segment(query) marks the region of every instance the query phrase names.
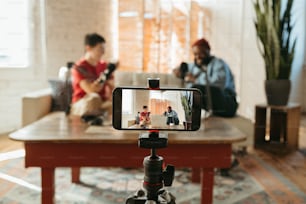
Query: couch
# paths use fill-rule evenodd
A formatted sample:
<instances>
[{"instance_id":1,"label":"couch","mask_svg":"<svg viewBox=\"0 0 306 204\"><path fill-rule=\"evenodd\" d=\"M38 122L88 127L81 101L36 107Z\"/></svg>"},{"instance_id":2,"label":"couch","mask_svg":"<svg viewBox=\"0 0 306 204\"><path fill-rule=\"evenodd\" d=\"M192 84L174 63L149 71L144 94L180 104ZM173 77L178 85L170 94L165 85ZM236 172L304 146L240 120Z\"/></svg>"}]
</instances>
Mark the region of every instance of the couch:
<instances>
[{"instance_id":1,"label":"couch","mask_svg":"<svg viewBox=\"0 0 306 204\"><path fill-rule=\"evenodd\" d=\"M53 101L52 98L54 94L54 90L50 88L44 89L28 93L22 96L22 126L27 125L37 120L46 115L52 111L52 105ZM115 86L134 86L147 87L147 78L160 78L160 87L176 87L174 88L182 87L182 81L171 74L155 73L133 72L121 71L119 70L115 72Z\"/></svg>"}]
</instances>

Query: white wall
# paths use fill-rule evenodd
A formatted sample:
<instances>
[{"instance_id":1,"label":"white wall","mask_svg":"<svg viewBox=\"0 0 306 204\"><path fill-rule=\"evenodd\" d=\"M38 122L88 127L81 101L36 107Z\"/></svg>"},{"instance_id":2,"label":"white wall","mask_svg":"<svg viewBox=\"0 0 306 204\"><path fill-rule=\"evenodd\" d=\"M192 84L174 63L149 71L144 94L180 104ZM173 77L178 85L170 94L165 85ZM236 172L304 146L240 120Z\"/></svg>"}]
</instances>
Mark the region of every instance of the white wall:
<instances>
[{"instance_id":1,"label":"white wall","mask_svg":"<svg viewBox=\"0 0 306 204\"><path fill-rule=\"evenodd\" d=\"M292 70L291 78L292 82L292 89L290 97L290 101L294 102L298 102L303 104L302 109L306 112L306 96L305 87L306 77L305 73L306 49L306 37L305 39L306 33L306 0L294 0L295 3L292 9L296 12L293 17L293 21L295 22L295 26L293 30L293 34L297 39L295 54L295 58L293 63Z\"/></svg>"},{"instance_id":2,"label":"white wall","mask_svg":"<svg viewBox=\"0 0 306 204\"><path fill-rule=\"evenodd\" d=\"M260 54L258 48L255 28L253 20L254 20L254 15L252 1L243 1L242 9L243 13L242 30L242 37L241 41L242 45L242 50L240 51L241 59L240 74L239 83L241 88L240 93L240 97L241 101L239 109L240 113L248 118L254 119L254 115L255 105L259 103L266 103L264 88L265 72L264 67L264 63L263 59Z\"/></svg>"},{"instance_id":3,"label":"white wall","mask_svg":"<svg viewBox=\"0 0 306 204\"><path fill-rule=\"evenodd\" d=\"M61 0L43 0L39 1L31 0L34 4L34 13L32 31L34 35L33 41L34 45L32 55L33 62L27 70L17 70L13 71L0 69L0 132L10 131L20 127L21 123L21 95L31 91L40 89L48 86L47 79L57 76L58 69L68 61L77 60L83 53L83 36L89 32L98 32L105 36L108 43L105 59L115 58L113 41L116 41L117 35L113 32L117 22L112 19L115 14L110 0L75 0L71 1ZM256 103L265 103L264 86L264 64L257 47L255 31L253 23L253 15L252 0L206 0L202 2L212 10L213 16L211 23L210 41L212 46L212 53L228 62L234 72L238 93L240 99L239 114L251 119L254 119L254 108ZM297 57L294 62L292 78L293 84L290 101L302 103L304 111L306 107L306 94L304 81L306 73L303 73L303 67L305 56L305 35L306 21L305 17L306 5L305 0L295 0L294 10L297 14L298 28L295 32L299 35L299 42L297 46Z\"/></svg>"},{"instance_id":4,"label":"white wall","mask_svg":"<svg viewBox=\"0 0 306 204\"><path fill-rule=\"evenodd\" d=\"M306 84L306 38L304 38L304 44L303 51L304 57L303 74L303 83L302 87L303 93L302 92L303 102L303 111L306 112L306 88L305 90ZM305 29L302 30L304 31L304 35L306 35L306 6L306 2L303 1L301 8L304 8L304 12L300 12L302 13L301 19L304 19L303 23L301 23L301 27Z\"/></svg>"},{"instance_id":5,"label":"white wall","mask_svg":"<svg viewBox=\"0 0 306 204\"><path fill-rule=\"evenodd\" d=\"M38 1L35 5L34 2L35 0L29 0L29 2L33 3L30 9L33 11L31 16L29 16L30 24L30 31L33 35L31 37L31 52L30 57L31 63L28 68L24 68L10 69L0 68L0 132L5 132L10 131L19 127L21 123L21 95L31 90L37 90L45 85L45 69L42 54L42 40L44 39L41 35L41 19L40 4Z\"/></svg>"}]
</instances>

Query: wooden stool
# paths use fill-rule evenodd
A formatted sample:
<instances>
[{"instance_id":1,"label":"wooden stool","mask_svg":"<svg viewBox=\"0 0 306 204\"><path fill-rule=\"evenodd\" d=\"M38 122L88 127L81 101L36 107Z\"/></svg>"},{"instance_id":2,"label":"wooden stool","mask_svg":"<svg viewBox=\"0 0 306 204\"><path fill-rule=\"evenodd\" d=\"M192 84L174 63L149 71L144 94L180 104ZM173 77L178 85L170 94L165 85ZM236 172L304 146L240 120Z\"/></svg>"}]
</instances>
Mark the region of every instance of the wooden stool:
<instances>
[{"instance_id":1,"label":"wooden stool","mask_svg":"<svg viewBox=\"0 0 306 204\"><path fill-rule=\"evenodd\" d=\"M299 104L289 104L285 106L282 106L256 105L255 112L254 142L255 148L273 144L277 145L281 145L287 147L291 149L298 149L298 142L300 119L300 114L301 108ZM269 123L266 122L268 117L270 117Z\"/></svg>"}]
</instances>

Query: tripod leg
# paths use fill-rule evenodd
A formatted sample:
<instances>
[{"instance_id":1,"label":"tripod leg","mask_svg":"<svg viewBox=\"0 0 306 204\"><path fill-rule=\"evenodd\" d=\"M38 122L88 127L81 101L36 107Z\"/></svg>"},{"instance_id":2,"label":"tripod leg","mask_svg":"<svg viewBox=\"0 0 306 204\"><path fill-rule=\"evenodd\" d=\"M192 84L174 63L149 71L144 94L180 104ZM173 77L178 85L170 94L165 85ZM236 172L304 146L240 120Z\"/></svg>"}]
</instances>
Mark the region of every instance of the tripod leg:
<instances>
[{"instance_id":1,"label":"tripod leg","mask_svg":"<svg viewBox=\"0 0 306 204\"><path fill-rule=\"evenodd\" d=\"M162 189L162 190L159 191L160 195L159 196L160 199L158 200L162 199L162 201L168 204L175 204L175 197L168 191Z\"/></svg>"}]
</instances>

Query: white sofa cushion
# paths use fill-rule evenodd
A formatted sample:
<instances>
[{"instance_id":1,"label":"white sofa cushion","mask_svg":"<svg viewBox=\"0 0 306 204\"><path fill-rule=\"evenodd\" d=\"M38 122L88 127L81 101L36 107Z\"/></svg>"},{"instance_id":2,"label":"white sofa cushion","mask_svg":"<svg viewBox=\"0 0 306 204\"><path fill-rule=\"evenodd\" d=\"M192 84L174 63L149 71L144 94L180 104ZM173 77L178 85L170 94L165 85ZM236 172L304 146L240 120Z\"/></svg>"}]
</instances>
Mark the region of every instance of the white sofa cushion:
<instances>
[{"instance_id":1,"label":"white sofa cushion","mask_svg":"<svg viewBox=\"0 0 306 204\"><path fill-rule=\"evenodd\" d=\"M32 92L23 96L22 97L22 126L28 125L29 124L39 119L49 113L51 109L51 104L52 100L51 95L51 89L45 89L33 92Z\"/></svg>"},{"instance_id":2,"label":"white sofa cushion","mask_svg":"<svg viewBox=\"0 0 306 204\"><path fill-rule=\"evenodd\" d=\"M116 87L121 86L131 86L133 83L133 77L134 73L133 72L121 71L120 72L119 70L114 72L115 84Z\"/></svg>"}]
</instances>

